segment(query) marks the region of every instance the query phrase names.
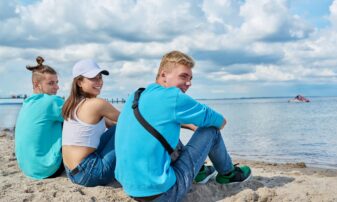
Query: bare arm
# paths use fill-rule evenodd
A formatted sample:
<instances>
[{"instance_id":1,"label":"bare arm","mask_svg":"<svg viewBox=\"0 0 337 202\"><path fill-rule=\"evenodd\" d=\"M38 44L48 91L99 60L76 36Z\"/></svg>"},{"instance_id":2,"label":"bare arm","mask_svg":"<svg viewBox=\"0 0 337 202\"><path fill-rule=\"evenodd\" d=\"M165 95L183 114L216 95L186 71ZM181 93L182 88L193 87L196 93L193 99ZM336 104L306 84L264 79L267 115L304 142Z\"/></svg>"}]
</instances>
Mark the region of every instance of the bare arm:
<instances>
[{"instance_id":1,"label":"bare arm","mask_svg":"<svg viewBox=\"0 0 337 202\"><path fill-rule=\"evenodd\" d=\"M110 128L112 126L117 124L118 123L109 119L105 118L105 124L107 128Z\"/></svg>"},{"instance_id":2,"label":"bare arm","mask_svg":"<svg viewBox=\"0 0 337 202\"><path fill-rule=\"evenodd\" d=\"M77 112L77 115L80 120L86 123L92 124L96 124L97 123L103 118L105 119L106 127L110 127L116 123L118 119L118 117L120 113L112 104L108 102L103 99L97 98L90 98L92 99L87 99L79 108Z\"/></svg>"},{"instance_id":3,"label":"bare arm","mask_svg":"<svg viewBox=\"0 0 337 202\"><path fill-rule=\"evenodd\" d=\"M192 131L196 131L197 128L198 127L193 124L183 124L182 123L181 128L192 130ZM224 121L220 128L219 127L220 130L224 128L224 127L227 123L226 119L224 119Z\"/></svg>"},{"instance_id":4,"label":"bare arm","mask_svg":"<svg viewBox=\"0 0 337 202\"><path fill-rule=\"evenodd\" d=\"M101 104L101 107L99 109L100 112L103 117L104 117L106 125L108 128L112 126L117 123L118 118L120 113L112 104L104 100L100 100Z\"/></svg>"},{"instance_id":5,"label":"bare arm","mask_svg":"<svg viewBox=\"0 0 337 202\"><path fill-rule=\"evenodd\" d=\"M226 119L224 119L224 121L221 127L219 128L220 130L224 128L224 127L227 123Z\"/></svg>"},{"instance_id":6,"label":"bare arm","mask_svg":"<svg viewBox=\"0 0 337 202\"><path fill-rule=\"evenodd\" d=\"M182 123L181 128L188 129L194 131L196 131L197 128L198 127L192 124L183 124Z\"/></svg>"}]
</instances>

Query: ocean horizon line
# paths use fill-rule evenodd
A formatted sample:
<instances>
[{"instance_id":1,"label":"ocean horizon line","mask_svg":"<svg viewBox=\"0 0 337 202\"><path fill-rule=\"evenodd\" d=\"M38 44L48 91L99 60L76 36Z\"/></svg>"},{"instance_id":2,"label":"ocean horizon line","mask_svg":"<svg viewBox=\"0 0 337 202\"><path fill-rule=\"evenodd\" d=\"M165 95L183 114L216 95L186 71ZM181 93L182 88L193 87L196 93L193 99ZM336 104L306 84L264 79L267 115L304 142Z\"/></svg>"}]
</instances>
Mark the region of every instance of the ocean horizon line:
<instances>
[{"instance_id":1,"label":"ocean horizon line","mask_svg":"<svg viewBox=\"0 0 337 202\"><path fill-rule=\"evenodd\" d=\"M293 96L264 96L258 97L260 96L255 96L253 97L242 97L222 98L194 98L197 100L218 101L216 100L249 100L268 99L290 99L295 97ZM0 97L0 105L19 105L23 103L24 98L14 98L4 97ZM102 98L110 102L114 103L116 102L125 102L126 99L122 98ZM337 97L337 95L335 96L305 96L308 98L324 98L322 97L330 98ZM5 100L10 100L13 102L5 102Z\"/></svg>"},{"instance_id":2,"label":"ocean horizon line","mask_svg":"<svg viewBox=\"0 0 337 202\"><path fill-rule=\"evenodd\" d=\"M296 96L254 96L252 97L241 97L225 98L196 98L196 100L233 100L250 99L267 99L284 98L293 98ZM337 97L337 95L333 96L319 96L315 95L317 96L306 96L304 97L311 98L327 97L331 98L329 97Z\"/></svg>"}]
</instances>

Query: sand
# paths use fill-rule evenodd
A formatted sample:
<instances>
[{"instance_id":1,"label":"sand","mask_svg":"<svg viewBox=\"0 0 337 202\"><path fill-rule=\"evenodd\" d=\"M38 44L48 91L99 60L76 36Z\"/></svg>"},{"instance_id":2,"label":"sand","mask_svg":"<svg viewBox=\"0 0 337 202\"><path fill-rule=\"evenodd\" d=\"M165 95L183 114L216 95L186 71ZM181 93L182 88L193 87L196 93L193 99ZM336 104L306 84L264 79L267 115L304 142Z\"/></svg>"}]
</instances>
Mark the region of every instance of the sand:
<instances>
[{"instance_id":1,"label":"sand","mask_svg":"<svg viewBox=\"0 0 337 202\"><path fill-rule=\"evenodd\" d=\"M259 201L263 202L274 201L337 201L337 170L329 169L307 168L304 163L294 163L282 164L240 160L234 158L234 161L251 166L253 173L253 177L248 181L243 183L228 185L219 185L213 180L204 185L198 185L194 184L190 193L188 193L184 201L194 202L199 201ZM70 182L64 174L61 176L53 179L35 180L25 177L18 168L14 152L13 137L11 131L2 131L0 134L0 201L55 201L59 202L64 201L134 201L126 195L117 181L108 186L101 186L90 188L83 187Z\"/></svg>"}]
</instances>

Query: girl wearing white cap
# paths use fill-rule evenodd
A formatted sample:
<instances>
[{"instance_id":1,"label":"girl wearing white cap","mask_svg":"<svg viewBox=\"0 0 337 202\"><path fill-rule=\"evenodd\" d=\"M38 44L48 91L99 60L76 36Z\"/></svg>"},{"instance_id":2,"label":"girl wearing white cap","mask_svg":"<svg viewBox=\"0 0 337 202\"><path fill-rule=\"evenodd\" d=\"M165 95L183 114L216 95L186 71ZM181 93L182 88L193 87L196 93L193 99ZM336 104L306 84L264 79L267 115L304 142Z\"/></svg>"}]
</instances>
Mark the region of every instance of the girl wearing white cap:
<instances>
[{"instance_id":1,"label":"girl wearing white cap","mask_svg":"<svg viewBox=\"0 0 337 202\"><path fill-rule=\"evenodd\" d=\"M73 68L73 80L70 95L64 105L62 112L64 119L64 123L62 135L62 153L67 175L73 183L79 184L85 186L91 186L104 185L112 182L114 178L115 158L114 144L115 126L120 112L108 102L103 99L97 98L103 85L102 74L109 75L108 70L102 70L92 59L87 60L82 60L76 63Z\"/></svg>"}]
</instances>

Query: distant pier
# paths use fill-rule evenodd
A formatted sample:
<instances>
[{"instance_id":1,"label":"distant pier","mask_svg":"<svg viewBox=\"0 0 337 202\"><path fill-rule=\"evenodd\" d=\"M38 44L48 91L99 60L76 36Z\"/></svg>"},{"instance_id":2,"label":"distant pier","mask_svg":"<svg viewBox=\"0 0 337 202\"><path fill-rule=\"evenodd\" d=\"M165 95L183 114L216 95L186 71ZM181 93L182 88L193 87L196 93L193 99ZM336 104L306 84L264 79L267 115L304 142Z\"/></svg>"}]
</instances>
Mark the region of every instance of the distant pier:
<instances>
[{"instance_id":1,"label":"distant pier","mask_svg":"<svg viewBox=\"0 0 337 202\"><path fill-rule=\"evenodd\" d=\"M108 99L106 98L107 101L113 103L125 103L126 100L124 98L118 99L120 98L117 98L113 99L115 98Z\"/></svg>"},{"instance_id":2,"label":"distant pier","mask_svg":"<svg viewBox=\"0 0 337 202\"><path fill-rule=\"evenodd\" d=\"M27 98L28 96L29 98L29 96L25 94L23 95L13 95L4 97L0 97L0 101L1 99L4 100L23 100ZM123 98L102 98L109 102L114 103L124 103L127 101ZM63 99L66 99L64 98L66 97L62 96Z\"/></svg>"}]
</instances>

